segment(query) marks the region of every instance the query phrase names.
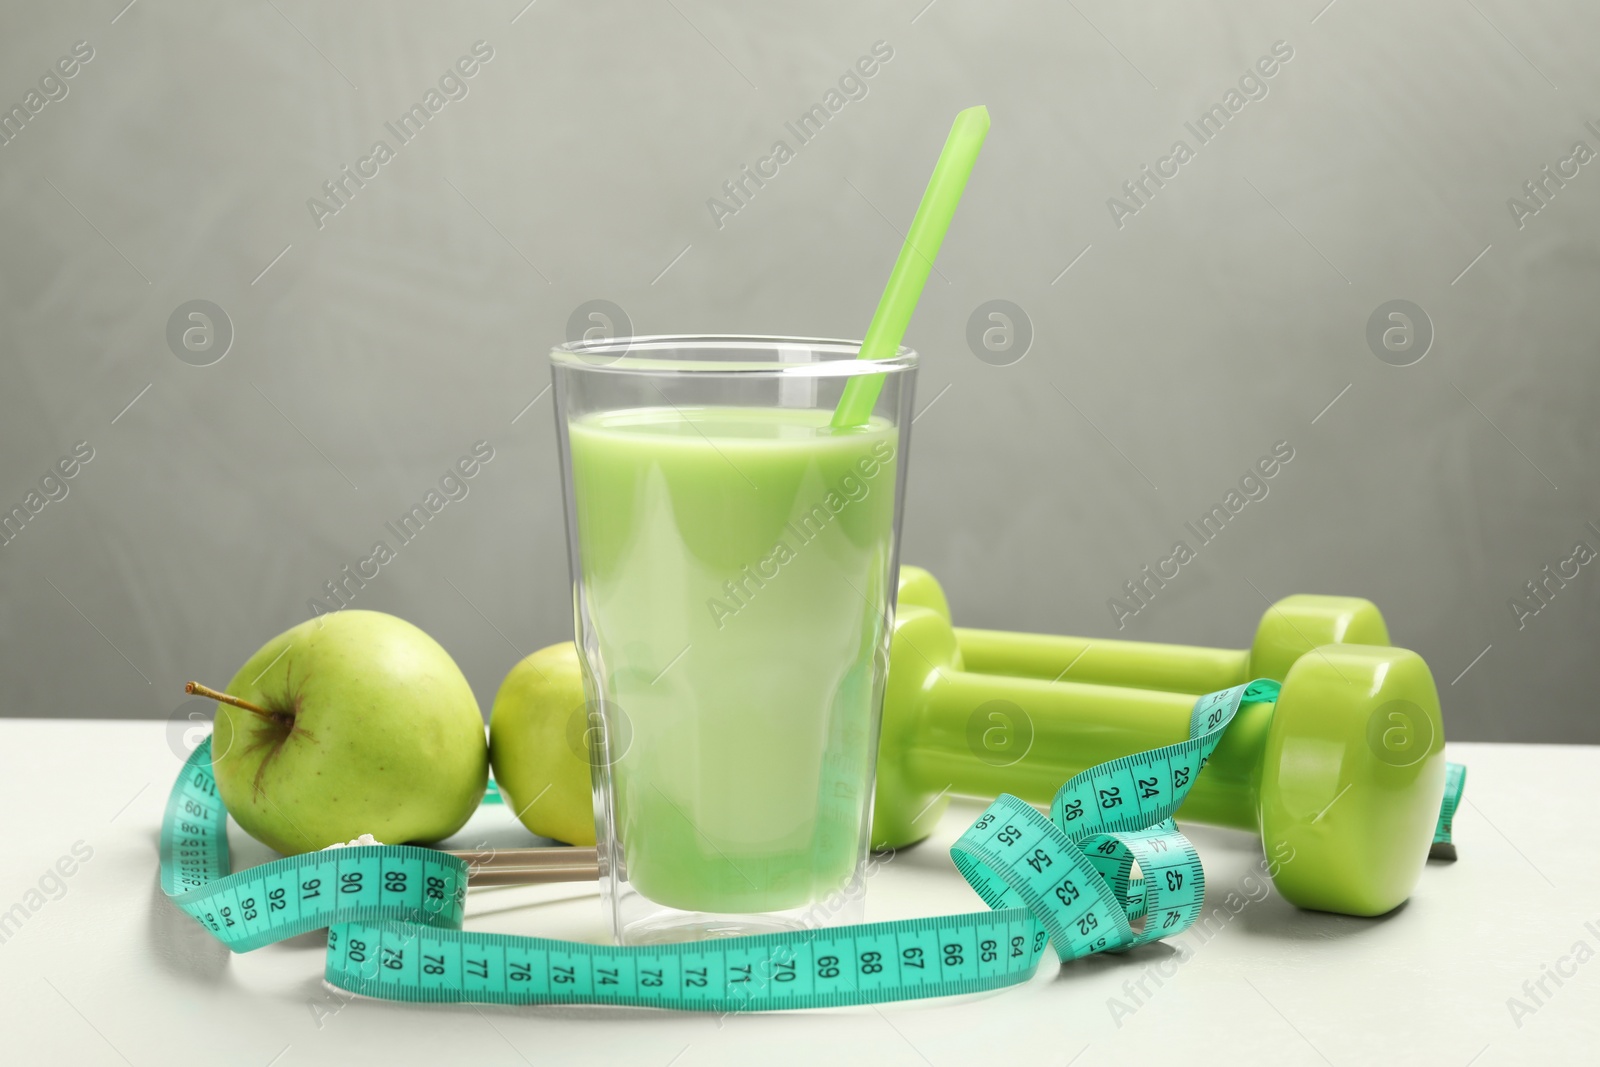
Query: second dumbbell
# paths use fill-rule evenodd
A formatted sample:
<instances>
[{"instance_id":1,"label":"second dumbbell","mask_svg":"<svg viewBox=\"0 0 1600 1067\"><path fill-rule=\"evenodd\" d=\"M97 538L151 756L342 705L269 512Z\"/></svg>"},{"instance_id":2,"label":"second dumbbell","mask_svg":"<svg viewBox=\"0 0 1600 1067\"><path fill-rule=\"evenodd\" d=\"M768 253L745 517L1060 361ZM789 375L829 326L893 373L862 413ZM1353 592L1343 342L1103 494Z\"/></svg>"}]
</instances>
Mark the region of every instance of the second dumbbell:
<instances>
[{"instance_id":1,"label":"second dumbbell","mask_svg":"<svg viewBox=\"0 0 1600 1067\"><path fill-rule=\"evenodd\" d=\"M970 672L1133 687L1196 695L1225 689L1259 677L1283 681L1295 661L1316 647L1333 644L1390 645L1389 633L1381 613L1371 601L1354 597L1296 594L1273 603L1261 619L1250 649L1239 650L1097 638L1018 633L957 627L955 633L966 668ZM931 572L910 565L899 568L899 604L931 609L950 621L951 612L943 590Z\"/></svg>"}]
</instances>

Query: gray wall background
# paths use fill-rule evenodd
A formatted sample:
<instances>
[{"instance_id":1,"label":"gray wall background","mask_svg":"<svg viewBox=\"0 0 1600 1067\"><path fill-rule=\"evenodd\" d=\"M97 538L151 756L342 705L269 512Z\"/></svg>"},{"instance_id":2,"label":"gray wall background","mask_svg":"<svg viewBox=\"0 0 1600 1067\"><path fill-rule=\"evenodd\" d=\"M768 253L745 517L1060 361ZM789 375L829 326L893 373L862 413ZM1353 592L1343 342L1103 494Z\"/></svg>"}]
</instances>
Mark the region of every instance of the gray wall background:
<instances>
[{"instance_id":1,"label":"gray wall background","mask_svg":"<svg viewBox=\"0 0 1600 1067\"><path fill-rule=\"evenodd\" d=\"M1574 0L1435 2L925 2L738 4L711 0L426 4L99 2L0 8L0 105L20 105L56 60L87 40L95 55L0 153L0 506L12 508L81 440L95 456L0 552L0 714L167 718L190 676L221 683L265 639L308 616L307 603L481 438L496 457L355 600L414 620L455 654L485 705L518 655L570 636L570 606L545 352L584 301L613 300L637 330L861 335L953 113L986 102L994 127L907 340L923 354L903 556L936 570L968 625L1113 634L1109 599L1183 538L1199 551L1120 636L1243 646L1268 600L1298 590L1366 594L1435 669L1453 739L1598 742L1600 565L1586 565L1521 626L1508 601L1583 542L1598 549L1600 163L1586 165L1519 227L1506 201L1582 142L1600 151L1600 8ZM319 229L306 201L357 159L479 39L495 50L468 87ZM738 214L716 225L705 201L759 157L879 39L895 56ZM1279 40L1294 57L1120 229L1106 202L1169 148ZM1393 367L1368 348L1367 319L1394 298L1421 305L1434 337L1421 362ZM1025 358L1004 367L979 360L967 343L969 317L994 298L1023 308L1033 335ZM220 362L194 367L168 348L168 318L196 298L224 309L234 337ZM1295 457L1210 545L1184 531L1280 440Z\"/></svg>"}]
</instances>

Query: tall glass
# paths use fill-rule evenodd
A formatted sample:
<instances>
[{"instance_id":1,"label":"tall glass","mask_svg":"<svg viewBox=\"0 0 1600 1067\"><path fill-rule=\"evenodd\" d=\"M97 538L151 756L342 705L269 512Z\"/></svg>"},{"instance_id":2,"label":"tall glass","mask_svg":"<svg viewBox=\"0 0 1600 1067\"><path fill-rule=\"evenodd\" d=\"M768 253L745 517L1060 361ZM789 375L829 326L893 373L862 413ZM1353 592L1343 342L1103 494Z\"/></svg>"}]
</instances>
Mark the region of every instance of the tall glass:
<instances>
[{"instance_id":1,"label":"tall glass","mask_svg":"<svg viewBox=\"0 0 1600 1067\"><path fill-rule=\"evenodd\" d=\"M857 361L858 342L797 338L684 336L582 341L557 347L551 355L577 631L588 702L581 721L592 765L603 894L619 943L648 943L831 925L860 920L877 739L888 656L916 355L905 348L888 362ZM883 388L866 425L836 430L829 422L846 381L867 374L882 375Z\"/></svg>"}]
</instances>

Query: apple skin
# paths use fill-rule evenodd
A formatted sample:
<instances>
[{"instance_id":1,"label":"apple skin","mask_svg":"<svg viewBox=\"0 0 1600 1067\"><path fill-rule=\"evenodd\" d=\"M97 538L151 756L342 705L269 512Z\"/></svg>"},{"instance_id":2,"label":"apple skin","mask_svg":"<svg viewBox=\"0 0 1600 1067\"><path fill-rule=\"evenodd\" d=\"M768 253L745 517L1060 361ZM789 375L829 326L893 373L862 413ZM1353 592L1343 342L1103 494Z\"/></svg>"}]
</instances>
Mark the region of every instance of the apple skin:
<instances>
[{"instance_id":1,"label":"apple skin","mask_svg":"<svg viewBox=\"0 0 1600 1067\"><path fill-rule=\"evenodd\" d=\"M481 713L471 688L452 658L426 632L395 616L373 611L345 610L313 618L275 637L250 658L229 683L226 692L280 713L275 719L223 704L218 707L213 734L213 767L221 800L245 832L283 854L297 854L369 833L386 844L439 840L459 830L480 803L487 782L487 746Z\"/></svg>"},{"instance_id":2,"label":"apple skin","mask_svg":"<svg viewBox=\"0 0 1600 1067\"><path fill-rule=\"evenodd\" d=\"M585 707L582 670L575 646L571 641L537 650L514 666L499 688L492 707L490 721L490 753L496 781L511 811L535 834L574 845L593 846L596 841L590 762L577 754L568 736L573 712Z\"/></svg>"}]
</instances>

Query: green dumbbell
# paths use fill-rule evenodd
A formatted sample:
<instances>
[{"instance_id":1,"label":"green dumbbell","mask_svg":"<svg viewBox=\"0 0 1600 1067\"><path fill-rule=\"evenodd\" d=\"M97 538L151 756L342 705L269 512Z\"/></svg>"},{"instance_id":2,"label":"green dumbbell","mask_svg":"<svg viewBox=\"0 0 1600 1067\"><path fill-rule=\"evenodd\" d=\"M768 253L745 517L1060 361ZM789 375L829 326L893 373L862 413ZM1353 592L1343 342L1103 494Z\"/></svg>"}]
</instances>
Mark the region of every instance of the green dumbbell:
<instances>
[{"instance_id":1,"label":"green dumbbell","mask_svg":"<svg viewBox=\"0 0 1600 1067\"><path fill-rule=\"evenodd\" d=\"M1263 615L1250 650L1234 650L1109 639L1041 635L963 628L954 630L968 671L1056 680L1069 672L1073 681L1144 688L1197 695L1222 690L1260 677L1282 681L1294 663L1312 649L1329 644L1389 645L1389 633L1375 604L1362 598L1300 594L1280 599ZM952 617L945 594L934 576L918 566L900 567L898 603L933 609L948 620Z\"/></svg>"},{"instance_id":2,"label":"green dumbbell","mask_svg":"<svg viewBox=\"0 0 1600 1067\"><path fill-rule=\"evenodd\" d=\"M1423 659L1407 650L1360 643L1321 646L1288 668L1277 703L1242 706L1177 814L1186 820L1259 833L1277 869L1273 879L1284 898L1303 908L1363 916L1386 913L1409 897L1427 858L1445 787L1444 735L1434 681ZM1194 696L1158 690L980 674L963 670L963 650L946 619L935 611L905 604L896 617L878 757L872 839L875 848L903 847L931 834L952 794L992 797L1004 792L1045 805L1067 779L1100 763L1185 740Z\"/></svg>"}]
</instances>

